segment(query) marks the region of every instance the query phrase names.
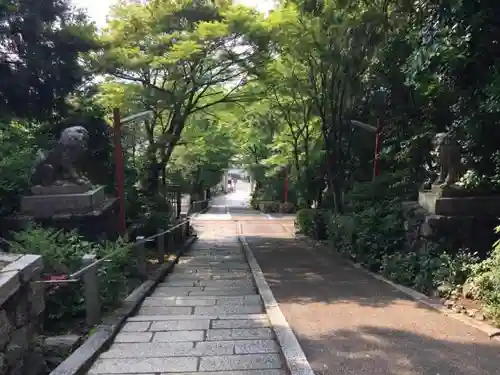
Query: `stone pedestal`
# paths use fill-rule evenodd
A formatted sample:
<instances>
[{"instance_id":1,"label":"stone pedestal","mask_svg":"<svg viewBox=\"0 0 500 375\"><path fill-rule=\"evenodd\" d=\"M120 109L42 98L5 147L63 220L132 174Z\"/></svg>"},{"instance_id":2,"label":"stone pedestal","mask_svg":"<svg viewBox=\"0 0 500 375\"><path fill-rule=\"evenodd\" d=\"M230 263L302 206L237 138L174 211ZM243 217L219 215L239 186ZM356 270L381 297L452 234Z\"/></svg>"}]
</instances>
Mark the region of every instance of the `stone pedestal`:
<instances>
[{"instance_id":1,"label":"stone pedestal","mask_svg":"<svg viewBox=\"0 0 500 375\"><path fill-rule=\"evenodd\" d=\"M37 187L32 188L34 195L22 197L21 204L21 212L6 219L1 224L1 232L21 230L33 222L43 227L57 228L65 231L76 230L88 240L95 241L104 238L112 240L118 237L119 230L118 226L119 218L117 199L106 197L103 186L93 187L86 191L83 185L67 185L63 186Z\"/></svg>"},{"instance_id":2,"label":"stone pedestal","mask_svg":"<svg viewBox=\"0 0 500 375\"><path fill-rule=\"evenodd\" d=\"M34 216L38 218L45 218L60 214L81 214L93 212L100 208L105 198L104 189L103 185L84 192L74 193L63 193L60 190L59 194L41 194L29 196L25 196L21 198L21 210L22 214L27 215ZM58 187L50 187L50 189L55 189Z\"/></svg>"},{"instance_id":3,"label":"stone pedestal","mask_svg":"<svg viewBox=\"0 0 500 375\"><path fill-rule=\"evenodd\" d=\"M498 224L498 217L500 217L500 195L478 196L467 195L467 192L456 189L444 190L439 187L433 186L430 190L419 191L418 205L426 211L419 213L421 223L420 233L423 237L433 241L443 241L448 244L451 250L458 250L463 247L477 252L484 257L491 249L492 245L496 239L494 229Z\"/></svg>"},{"instance_id":4,"label":"stone pedestal","mask_svg":"<svg viewBox=\"0 0 500 375\"><path fill-rule=\"evenodd\" d=\"M500 195L496 196L466 196L460 197L448 195L446 192L438 188L434 188L426 191L420 191L418 201L419 205L424 208L430 213L437 215L450 216L475 216L479 215L483 216L496 215L500 215Z\"/></svg>"}]
</instances>

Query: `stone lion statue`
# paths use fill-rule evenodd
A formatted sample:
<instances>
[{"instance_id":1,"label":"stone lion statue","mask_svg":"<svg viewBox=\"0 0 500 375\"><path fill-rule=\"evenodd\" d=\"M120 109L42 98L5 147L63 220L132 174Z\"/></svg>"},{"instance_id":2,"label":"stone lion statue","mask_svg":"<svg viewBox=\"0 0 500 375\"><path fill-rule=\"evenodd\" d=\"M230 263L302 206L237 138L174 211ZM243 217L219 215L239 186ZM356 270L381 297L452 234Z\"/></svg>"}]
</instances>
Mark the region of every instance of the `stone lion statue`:
<instances>
[{"instance_id":1,"label":"stone lion statue","mask_svg":"<svg viewBox=\"0 0 500 375\"><path fill-rule=\"evenodd\" d=\"M434 150L438 167L438 176L434 184L444 186L450 186L458 182L462 168L460 146L456 139L452 137L450 133L437 133L434 138L433 142Z\"/></svg>"},{"instance_id":2,"label":"stone lion statue","mask_svg":"<svg viewBox=\"0 0 500 375\"><path fill-rule=\"evenodd\" d=\"M89 135L88 131L82 126L74 126L63 130L57 143L53 149L48 151L38 150L34 168L31 178L31 182L32 186L42 185L41 186L61 185L67 182L74 183L80 185L85 184L89 182L87 178L77 172L75 165L78 160L84 155L87 150L87 146Z\"/></svg>"}]
</instances>

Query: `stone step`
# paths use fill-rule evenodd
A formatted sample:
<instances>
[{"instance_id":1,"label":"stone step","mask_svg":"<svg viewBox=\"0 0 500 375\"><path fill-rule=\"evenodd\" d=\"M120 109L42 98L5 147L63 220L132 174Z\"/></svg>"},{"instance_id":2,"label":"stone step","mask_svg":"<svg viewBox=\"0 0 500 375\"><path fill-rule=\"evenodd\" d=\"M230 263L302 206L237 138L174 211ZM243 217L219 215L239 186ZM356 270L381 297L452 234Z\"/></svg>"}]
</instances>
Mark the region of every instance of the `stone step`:
<instances>
[{"instance_id":1,"label":"stone step","mask_svg":"<svg viewBox=\"0 0 500 375\"><path fill-rule=\"evenodd\" d=\"M217 250L196 250L185 253L185 256L220 256L237 255L241 255L244 253L239 249L219 249Z\"/></svg>"},{"instance_id":2,"label":"stone step","mask_svg":"<svg viewBox=\"0 0 500 375\"><path fill-rule=\"evenodd\" d=\"M206 287L220 288L229 287L240 287L238 288L253 287L253 280L230 280L232 279L226 280L186 280L168 281L168 278L167 281L159 284L159 288L164 287L197 287L195 286Z\"/></svg>"},{"instance_id":3,"label":"stone step","mask_svg":"<svg viewBox=\"0 0 500 375\"><path fill-rule=\"evenodd\" d=\"M262 304L255 304L251 305L237 305L215 306L206 306L194 307L193 315L221 315L244 314L250 314L263 313L264 311Z\"/></svg>"},{"instance_id":4,"label":"stone step","mask_svg":"<svg viewBox=\"0 0 500 375\"><path fill-rule=\"evenodd\" d=\"M168 277L167 280L171 282L174 281L207 280L231 280L235 279L248 280L253 280L251 274L247 272L239 272L229 273L224 273L176 273Z\"/></svg>"},{"instance_id":5,"label":"stone step","mask_svg":"<svg viewBox=\"0 0 500 375\"><path fill-rule=\"evenodd\" d=\"M245 262L245 258L243 254L235 255L223 255L209 256L197 255L192 253L185 256L181 257L178 264L188 264L193 261L209 263L210 262L225 262L232 261L241 262Z\"/></svg>"},{"instance_id":6,"label":"stone step","mask_svg":"<svg viewBox=\"0 0 500 375\"><path fill-rule=\"evenodd\" d=\"M112 345L110 349L102 354L100 358L150 358L166 356L213 356L217 355L250 354L279 353L279 346L272 340L238 340L236 341L221 341L199 342L168 342L117 344Z\"/></svg>"},{"instance_id":7,"label":"stone step","mask_svg":"<svg viewBox=\"0 0 500 375\"><path fill-rule=\"evenodd\" d=\"M227 267L211 267L197 266L193 267L189 266L185 266L183 267L175 268L174 274L197 273L212 273L221 274L228 273L239 272L252 273L249 267L246 268L240 267L236 269Z\"/></svg>"},{"instance_id":8,"label":"stone step","mask_svg":"<svg viewBox=\"0 0 500 375\"><path fill-rule=\"evenodd\" d=\"M195 373L197 370L201 372L211 372L212 375L216 375L215 371L228 371L228 374L237 374L236 370L282 369L285 367L281 355L274 353L267 354L228 355L224 356L199 356L149 358L106 358L98 359L94 364L88 374L134 374L157 373L181 373L190 372Z\"/></svg>"},{"instance_id":9,"label":"stone step","mask_svg":"<svg viewBox=\"0 0 500 375\"><path fill-rule=\"evenodd\" d=\"M253 286L239 287L219 287L187 286L163 286L159 287L154 291L153 296L185 296L187 295L192 296L203 295L208 296L239 295L243 295L256 294L256 288L252 285Z\"/></svg>"},{"instance_id":10,"label":"stone step","mask_svg":"<svg viewBox=\"0 0 500 375\"><path fill-rule=\"evenodd\" d=\"M214 320L260 320L267 319L267 314L240 314L238 315L207 315L203 316L195 315L160 315L156 316L144 315L138 315L131 317L126 320L129 322L146 322L168 320L207 320L205 319Z\"/></svg>"},{"instance_id":11,"label":"stone step","mask_svg":"<svg viewBox=\"0 0 500 375\"><path fill-rule=\"evenodd\" d=\"M244 288L222 289L210 288L203 291L194 291L188 294L191 296L198 296L202 297L217 296L235 296L244 295L252 293L256 293L256 288Z\"/></svg>"},{"instance_id":12,"label":"stone step","mask_svg":"<svg viewBox=\"0 0 500 375\"><path fill-rule=\"evenodd\" d=\"M224 262L214 261L210 262L200 261L193 261L189 263L184 263L179 266L179 269L186 268L198 268L202 267L206 268L209 267L212 269L220 269L241 270L239 269L249 270L248 264L241 262Z\"/></svg>"},{"instance_id":13,"label":"stone step","mask_svg":"<svg viewBox=\"0 0 500 375\"><path fill-rule=\"evenodd\" d=\"M251 314L262 313L264 310L262 306L263 305L256 304L252 305L240 305L218 306L197 306L193 307L181 306L142 306L139 311L139 314L144 315L180 315L184 314L189 315L193 314L196 315L220 315L243 314Z\"/></svg>"},{"instance_id":14,"label":"stone step","mask_svg":"<svg viewBox=\"0 0 500 375\"><path fill-rule=\"evenodd\" d=\"M260 296L256 295L237 296L221 297L195 297L197 296L189 297L158 297L154 295L145 299L142 306L202 306L225 305L237 305L258 304L262 303Z\"/></svg>"},{"instance_id":15,"label":"stone step","mask_svg":"<svg viewBox=\"0 0 500 375\"><path fill-rule=\"evenodd\" d=\"M136 322L127 321L127 322L122 329L121 332L146 332L169 331L200 330L216 329L253 328L266 328L270 327L269 319L265 318L266 319L237 319L233 320L227 319L217 319L213 320L209 319L173 320L149 321L140 321Z\"/></svg>"},{"instance_id":16,"label":"stone step","mask_svg":"<svg viewBox=\"0 0 500 375\"><path fill-rule=\"evenodd\" d=\"M165 342L208 341L245 340L270 340L274 338L274 333L272 329L268 327L252 327L238 328L216 329L208 329L203 323L210 321L197 320L199 321L182 321L187 325L191 325L188 330L165 330L170 327L170 321L153 322L150 326L149 331L122 331L116 336L115 341L117 343L149 342ZM149 324L145 322L133 322L127 324L134 325L138 330L138 325ZM198 326L198 329L193 329L194 324ZM229 319L223 322L231 322Z\"/></svg>"},{"instance_id":17,"label":"stone step","mask_svg":"<svg viewBox=\"0 0 500 375\"><path fill-rule=\"evenodd\" d=\"M199 267L190 267L186 266L186 267L175 268L174 274L195 274L193 273L200 274L216 274L239 273L247 273L251 274L250 269L240 269L242 268L235 269L225 268L219 269L221 268Z\"/></svg>"}]
</instances>

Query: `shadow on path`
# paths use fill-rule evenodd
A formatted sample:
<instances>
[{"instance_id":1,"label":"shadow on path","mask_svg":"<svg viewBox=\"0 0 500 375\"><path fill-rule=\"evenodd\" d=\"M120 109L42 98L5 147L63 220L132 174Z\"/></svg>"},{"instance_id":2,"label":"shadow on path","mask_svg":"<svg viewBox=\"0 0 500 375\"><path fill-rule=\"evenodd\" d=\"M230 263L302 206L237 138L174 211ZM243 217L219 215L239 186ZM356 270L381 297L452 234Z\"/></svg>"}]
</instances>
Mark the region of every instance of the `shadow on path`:
<instances>
[{"instance_id":1,"label":"shadow on path","mask_svg":"<svg viewBox=\"0 0 500 375\"><path fill-rule=\"evenodd\" d=\"M322 255L304 243L291 238L278 238L270 236L245 235L258 261L286 319L296 334L316 374L330 375L345 374L360 375L364 374L411 375L479 375L500 374L500 343L489 339L486 334L424 306L389 286L350 266L339 257Z\"/></svg>"}]
</instances>

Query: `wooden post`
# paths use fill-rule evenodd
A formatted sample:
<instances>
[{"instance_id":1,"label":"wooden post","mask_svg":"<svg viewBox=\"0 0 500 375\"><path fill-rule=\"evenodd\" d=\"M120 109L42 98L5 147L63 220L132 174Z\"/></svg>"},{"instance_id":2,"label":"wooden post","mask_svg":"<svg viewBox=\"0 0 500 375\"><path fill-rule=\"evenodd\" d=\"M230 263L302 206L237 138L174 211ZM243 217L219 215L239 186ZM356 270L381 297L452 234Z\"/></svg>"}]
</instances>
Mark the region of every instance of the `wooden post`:
<instances>
[{"instance_id":1,"label":"wooden post","mask_svg":"<svg viewBox=\"0 0 500 375\"><path fill-rule=\"evenodd\" d=\"M141 276L147 276L146 259L145 254L145 250L144 237L140 236L136 238L137 244L136 243L135 248L137 263L138 271Z\"/></svg>"},{"instance_id":2,"label":"wooden post","mask_svg":"<svg viewBox=\"0 0 500 375\"><path fill-rule=\"evenodd\" d=\"M160 234L157 238L157 247L158 261L160 265L164 263L165 261L165 235L167 234ZM161 229L158 230L159 234L160 233L164 231Z\"/></svg>"},{"instance_id":3,"label":"wooden post","mask_svg":"<svg viewBox=\"0 0 500 375\"><path fill-rule=\"evenodd\" d=\"M169 255L171 254L172 240L172 232L167 232L165 236L166 236L165 241L166 254Z\"/></svg>"},{"instance_id":4,"label":"wooden post","mask_svg":"<svg viewBox=\"0 0 500 375\"><path fill-rule=\"evenodd\" d=\"M86 313L86 322L87 326L92 327L100 322L101 314L100 298L99 289L98 272L97 265L87 269L82 276L84 287L84 301ZM84 267L89 265L96 260L96 256L93 254L87 254L82 257L82 262Z\"/></svg>"},{"instance_id":5,"label":"wooden post","mask_svg":"<svg viewBox=\"0 0 500 375\"><path fill-rule=\"evenodd\" d=\"M117 194L119 202L119 230L121 235L124 236L126 232L125 204L124 191L124 166L122 150L121 145L121 123L120 112L118 108L114 108L113 113L114 146L115 148L115 173Z\"/></svg>"},{"instance_id":6,"label":"wooden post","mask_svg":"<svg viewBox=\"0 0 500 375\"><path fill-rule=\"evenodd\" d=\"M285 167L284 185L284 202L287 203L288 201L288 169L289 168Z\"/></svg>"},{"instance_id":7,"label":"wooden post","mask_svg":"<svg viewBox=\"0 0 500 375\"><path fill-rule=\"evenodd\" d=\"M179 189L176 194L177 202L177 208L176 217L177 219L180 218L181 214L182 200L182 194L180 190L181 189Z\"/></svg>"},{"instance_id":8,"label":"wooden post","mask_svg":"<svg viewBox=\"0 0 500 375\"><path fill-rule=\"evenodd\" d=\"M377 119L376 137L375 144L374 164L373 167L373 181L380 173L380 152L381 144L380 135L382 127L379 119Z\"/></svg>"}]
</instances>

